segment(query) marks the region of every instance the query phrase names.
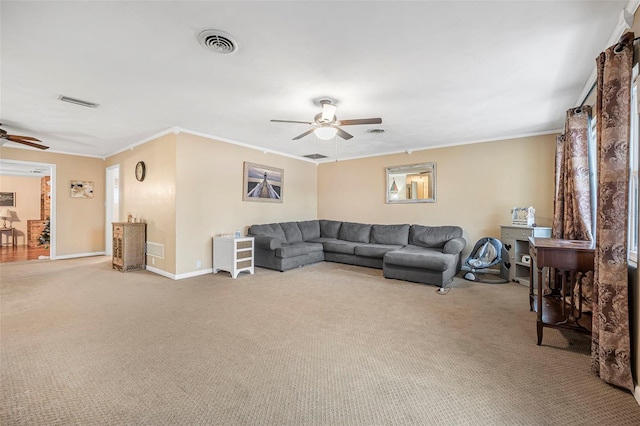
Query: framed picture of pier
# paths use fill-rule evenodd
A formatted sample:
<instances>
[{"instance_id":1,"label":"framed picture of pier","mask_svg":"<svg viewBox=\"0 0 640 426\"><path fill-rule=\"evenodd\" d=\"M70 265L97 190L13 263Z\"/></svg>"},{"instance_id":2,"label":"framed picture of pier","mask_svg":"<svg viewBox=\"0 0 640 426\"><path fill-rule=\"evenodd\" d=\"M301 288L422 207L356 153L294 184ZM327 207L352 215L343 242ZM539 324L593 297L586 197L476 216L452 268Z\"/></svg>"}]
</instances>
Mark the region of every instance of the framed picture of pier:
<instances>
[{"instance_id":1,"label":"framed picture of pier","mask_svg":"<svg viewBox=\"0 0 640 426\"><path fill-rule=\"evenodd\" d=\"M248 162L244 162L243 197L243 201L255 201L262 202L283 203L284 170L277 168L256 164Z\"/></svg>"}]
</instances>

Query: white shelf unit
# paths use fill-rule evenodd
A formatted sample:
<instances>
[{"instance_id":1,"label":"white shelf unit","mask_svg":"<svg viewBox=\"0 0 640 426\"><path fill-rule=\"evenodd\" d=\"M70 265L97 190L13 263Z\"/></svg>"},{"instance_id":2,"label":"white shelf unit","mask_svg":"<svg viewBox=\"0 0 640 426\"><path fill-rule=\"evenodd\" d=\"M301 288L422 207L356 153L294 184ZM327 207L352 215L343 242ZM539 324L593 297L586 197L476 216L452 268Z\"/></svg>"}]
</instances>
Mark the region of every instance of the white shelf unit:
<instances>
[{"instance_id":1,"label":"white shelf unit","mask_svg":"<svg viewBox=\"0 0 640 426\"><path fill-rule=\"evenodd\" d=\"M236 279L240 272L247 272L254 274L254 237L230 237L222 236L213 238L213 274L221 270L231 273L232 278Z\"/></svg>"},{"instance_id":2,"label":"white shelf unit","mask_svg":"<svg viewBox=\"0 0 640 426\"><path fill-rule=\"evenodd\" d=\"M501 241L505 249L509 255L509 280L519 283L528 287L530 284L530 274L531 262L527 263L522 261L522 256L529 256L529 237L546 238L551 238L551 227L535 227L508 225L506 226L501 226ZM536 273L533 278L536 279Z\"/></svg>"}]
</instances>

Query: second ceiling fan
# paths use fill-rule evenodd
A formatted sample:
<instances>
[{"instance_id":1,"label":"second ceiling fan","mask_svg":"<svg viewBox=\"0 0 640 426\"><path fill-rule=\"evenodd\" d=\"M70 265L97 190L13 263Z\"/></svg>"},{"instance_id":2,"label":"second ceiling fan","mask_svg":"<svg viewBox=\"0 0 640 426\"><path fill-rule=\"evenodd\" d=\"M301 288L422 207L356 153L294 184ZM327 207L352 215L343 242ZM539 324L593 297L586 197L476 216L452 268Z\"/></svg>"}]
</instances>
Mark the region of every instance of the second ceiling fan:
<instances>
[{"instance_id":1,"label":"second ceiling fan","mask_svg":"<svg viewBox=\"0 0 640 426\"><path fill-rule=\"evenodd\" d=\"M339 127L340 126L374 124L381 124L382 118L349 119L343 120L338 120L335 114L337 107L330 99L322 99L318 101L322 107L322 112L316 115L313 122L303 121L281 120L269 120L273 122L290 123L307 124L315 127L293 138L293 140L298 140L314 132L318 138L326 140L333 138L336 134L346 140L354 137Z\"/></svg>"}]
</instances>

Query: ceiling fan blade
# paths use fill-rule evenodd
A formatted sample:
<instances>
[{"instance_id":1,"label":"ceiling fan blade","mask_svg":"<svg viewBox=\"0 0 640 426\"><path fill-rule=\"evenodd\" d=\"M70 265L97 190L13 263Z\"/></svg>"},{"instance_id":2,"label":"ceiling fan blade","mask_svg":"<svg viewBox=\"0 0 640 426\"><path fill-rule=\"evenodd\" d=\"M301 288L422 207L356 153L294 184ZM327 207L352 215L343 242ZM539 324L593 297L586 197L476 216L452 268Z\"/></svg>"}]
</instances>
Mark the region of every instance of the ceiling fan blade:
<instances>
[{"instance_id":1,"label":"ceiling fan blade","mask_svg":"<svg viewBox=\"0 0 640 426\"><path fill-rule=\"evenodd\" d=\"M41 142L41 140L31 137L27 136L11 135L6 135L9 137L25 140L36 142Z\"/></svg>"},{"instance_id":2,"label":"ceiling fan blade","mask_svg":"<svg viewBox=\"0 0 640 426\"><path fill-rule=\"evenodd\" d=\"M311 122L300 121L282 120L270 120L271 122L290 123L294 123L312 125L317 123Z\"/></svg>"},{"instance_id":3,"label":"ceiling fan blade","mask_svg":"<svg viewBox=\"0 0 640 426\"><path fill-rule=\"evenodd\" d=\"M21 139L18 139L11 135L12 136L7 136L5 139L10 141L13 142L22 144L34 147L40 149L45 150L49 148L50 147L46 146L32 142Z\"/></svg>"},{"instance_id":4,"label":"ceiling fan blade","mask_svg":"<svg viewBox=\"0 0 640 426\"><path fill-rule=\"evenodd\" d=\"M353 136L338 127L335 127L337 131L337 135L346 140L351 139Z\"/></svg>"},{"instance_id":5,"label":"ceiling fan blade","mask_svg":"<svg viewBox=\"0 0 640 426\"><path fill-rule=\"evenodd\" d=\"M293 138L292 140L297 140L302 138L308 135L314 131L316 129L311 129Z\"/></svg>"},{"instance_id":6,"label":"ceiling fan blade","mask_svg":"<svg viewBox=\"0 0 640 426\"><path fill-rule=\"evenodd\" d=\"M368 118L366 119L356 119L340 120L340 124L336 123L336 124L344 126L345 125L352 125L373 124L381 124L383 119L379 118Z\"/></svg>"}]
</instances>

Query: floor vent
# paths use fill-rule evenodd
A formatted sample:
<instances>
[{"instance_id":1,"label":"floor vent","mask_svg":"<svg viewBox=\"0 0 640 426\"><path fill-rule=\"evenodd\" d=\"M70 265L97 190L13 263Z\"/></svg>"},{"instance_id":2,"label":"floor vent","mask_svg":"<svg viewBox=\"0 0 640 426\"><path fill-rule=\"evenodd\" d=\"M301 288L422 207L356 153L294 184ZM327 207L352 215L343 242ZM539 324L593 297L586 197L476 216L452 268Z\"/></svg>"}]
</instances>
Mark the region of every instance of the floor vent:
<instances>
[{"instance_id":1,"label":"floor vent","mask_svg":"<svg viewBox=\"0 0 640 426\"><path fill-rule=\"evenodd\" d=\"M304 155L304 157L312 159L318 159L329 158L326 156L321 154L315 153L316 154L312 154Z\"/></svg>"},{"instance_id":2,"label":"floor vent","mask_svg":"<svg viewBox=\"0 0 640 426\"><path fill-rule=\"evenodd\" d=\"M146 254L150 256L153 256L159 258L164 258L164 245L162 244L150 242L146 242Z\"/></svg>"}]
</instances>

